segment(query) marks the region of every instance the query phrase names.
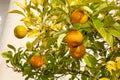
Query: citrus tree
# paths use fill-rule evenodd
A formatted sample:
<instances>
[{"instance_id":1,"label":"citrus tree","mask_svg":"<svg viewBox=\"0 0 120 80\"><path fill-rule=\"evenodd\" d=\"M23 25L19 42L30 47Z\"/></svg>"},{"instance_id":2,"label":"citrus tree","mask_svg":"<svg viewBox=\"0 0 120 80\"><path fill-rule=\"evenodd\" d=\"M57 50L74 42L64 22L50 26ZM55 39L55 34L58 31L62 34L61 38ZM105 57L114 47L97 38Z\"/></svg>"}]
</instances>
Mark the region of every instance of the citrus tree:
<instances>
[{"instance_id":1,"label":"citrus tree","mask_svg":"<svg viewBox=\"0 0 120 80\"><path fill-rule=\"evenodd\" d=\"M52 80L56 79L56 80L63 76L70 75L69 80L119 80L120 78L120 22L120 9L119 0L115 0L111 1L107 0L23 0L23 3L17 2L14 3L22 9L18 10L12 10L8 12L12 13L19 14L23 16L20 21L21 21L25 24L24 25L18 24L19 28L15 28L14 33L16 37L16 38L21 39L25 37L26 35L28 38L32 38L35 40L31 41L26 41L26 47L22 48L21 47L17 49L14 45L8 44L8 47L11 49L2 53L3 57L7 58L6 63L12 64L7 66L11 67L14 71L20 72L25 76L25 80L33 79L36 80Z\"/></svg>"}]
</instances>

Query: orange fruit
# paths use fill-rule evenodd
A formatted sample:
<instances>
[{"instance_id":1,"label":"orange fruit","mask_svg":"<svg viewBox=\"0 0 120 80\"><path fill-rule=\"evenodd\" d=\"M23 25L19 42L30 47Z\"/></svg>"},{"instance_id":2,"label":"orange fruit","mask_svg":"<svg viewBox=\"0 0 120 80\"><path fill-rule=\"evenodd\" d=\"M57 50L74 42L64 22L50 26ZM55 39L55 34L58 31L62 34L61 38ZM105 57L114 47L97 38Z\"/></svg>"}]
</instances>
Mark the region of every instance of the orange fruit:
<instances>
[{"instance_id":1,"label":"orange fruit","mask_svg":"<svg viewBox=\"0 0 120 80\"><path fill-rule=\"evenodd\" d=\"M73 30L69 32L66 36L66 42L67 42L69 46L73 47L77 46L81 44L83 40L83 36L82 33L77 30Z\"/></svg>"},{"instance_id":2,"label":"orange fruit","mask_svg":"<svg viewBox=\"0 0 120 80\"><path fill-rule=\"evenodd\" d=\"M109 80L111 79L107 78L103 77L105 78L101 78L98 80Z\"/></svg>"},{"instance_id":3,"label":"orange fruit","mask_svg":"<svg viewBox=\"0 0 120 80\"><path fill-rule=\"evenodd\" d=\"M80 23L81 24L85 23L88 19L88 16L85 14L86 13L80 10L75 10L75 12L74 10L70 16L70 19L72 24Z\"/></svg>"},{"instance_id":4,"label":"orange fruit","mask_svg":"<svg viewBox=\"0 0 120 80\"><path fill-rule=\"evenodd\" d=\"M82 44L76 47L70 47L70 53L72 57L77 59L83 57L85 55L86 51L85 49L86 49L84 45Z\"/></svg>"},{"instance_id":5,"label":"orange fruit","mask_svg":"<svg viewBox=\"0 0 120 80\"><path fill-rule=\"evenodd\" d=\"M30 60L30 64L31 62L32 66L37 67L41 67L43 64L43 57L39 55L33 55Z\"/></svg>"},{"instance_id":6,"label":"orange fruit","mask_svg":"<svg viewBox=\"0 0 120 80\"><path fill-rule=\"evenodd\" d=\"M83 24L88 20L88 17L89 16L85 15L81 18L80 23Z\"/></svg>"},{"instance_id":7,"label":"orange fruit","mask_svg":"<svg viewBox=\"0 0 120 80\"><path fill-rule=\"evenodd\" d=\"M25 37L27 33L27 29L22 25L19 25L15 27L14 31L14 35L18 38L20 39Z\"/></svg>"}]
</instances>

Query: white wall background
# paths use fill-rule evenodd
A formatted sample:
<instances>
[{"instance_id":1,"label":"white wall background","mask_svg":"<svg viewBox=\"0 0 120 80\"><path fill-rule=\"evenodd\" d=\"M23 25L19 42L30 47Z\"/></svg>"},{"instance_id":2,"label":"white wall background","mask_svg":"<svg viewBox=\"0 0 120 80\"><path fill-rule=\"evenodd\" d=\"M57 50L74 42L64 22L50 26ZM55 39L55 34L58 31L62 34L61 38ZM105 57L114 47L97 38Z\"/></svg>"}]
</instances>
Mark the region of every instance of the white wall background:
<instances>
[{"instance_id":1,"label":"white wall background","mask_svg":"<svg viewBox=\"0 0 120 80\"><path fill-rule=\"evenodd\" d=\"M1 28L5 25L5 21L7 16L7 12L9 5L10 0L0 0L0 39L2 35L2 29L4 28Z\"/></svg>"},{"instance_id":2,"label":"white wall background","mask_svg":"<svg viewBox=\"0 0 120 80\"><path fill-rule=\"evenodd\" d=\"M25 46L25 42L27 38L22 39L18 39L14 37L14 35L13 31L15 26L19 24L23 24L20 22L20 20L22 16L14 14L8 14L8 11L11 10L16 9L20 9L15 5L14 1L16 0L0 0L0 15L2 18L2 22L0 23L2 23L0 27L0 54L5 51L9 50L8 49L7 44L11 44L15 46L16 47L21 47L19 46L23 47ZM23 78L21 73L14 72L12 69L7 67L5 61L5 59L0 55L0 80L24 80L24 78ZM20 1L20 2L24 0L17 0L15 1Z\"/></svg>"}]
</instances>

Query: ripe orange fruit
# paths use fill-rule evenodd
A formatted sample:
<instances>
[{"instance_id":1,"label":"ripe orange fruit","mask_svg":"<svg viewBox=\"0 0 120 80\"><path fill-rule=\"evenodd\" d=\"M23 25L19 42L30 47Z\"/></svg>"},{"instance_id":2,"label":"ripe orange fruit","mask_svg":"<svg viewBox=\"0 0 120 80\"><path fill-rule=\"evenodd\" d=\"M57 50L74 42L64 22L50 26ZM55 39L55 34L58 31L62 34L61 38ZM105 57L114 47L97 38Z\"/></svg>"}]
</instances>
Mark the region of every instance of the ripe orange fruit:
<instances>
[{"instance_id":1,"label":"ripe orange fruit","mask_svg":"<svg viewBox=\"0 0 120 80\"><path fill-rule=\"evenodd\" d=\"M30 64L31 62L32 66L37 67L37 68L42 66L43 64L43 57L39 55L33 55L30 60Z\"/></svg>"},{"instance_id":2,"label":"ripe orange fruit","mask_svg":"<svg viewBox=\"0 0 120 80\"><path fill-rule=\"evenodd\" d=\"M77 46L81 44L83 40L83 36L82 33L77 30L72 30L74 31L70 31L66 36L66 42L67 42L69 46L73 47Z\"/></svg>"},{"instance_id":3,"label":"ripe orange fruit","mask_svg":"<svg viewBox=\"0 0 120 80\"><path fill-rule=\"evenodd\" d=\"M98 80L109 80L111 79L107 78L103 77L105 78L101 78Z\"/></svg>"},{"instance_id":4,"label":"ripe orange fruit","mask_svg":"<svg viewBox=\"0 0 120 80\"><path fill-rule=\"evenodd\" d=\"M86 51L85 49L86 49L84 45L82 44L76 47L70 47L70 53L72 57L77 59L83 57L85 55Z\"/></svg>"},{"instance_id":5,"label":"ripe orange fruit","mask_svg":"<svg viewBox=\"0 0 120 80\"><path fill-rule=\"evenodd\" d=\"M88 16L85 14L86 13L80 10L75 10L75 12L74 10L70 16L70 19L72 24L80 23L81 24L85 23L88 19Z\"/></svg>"},{"instance_id":6,"label":"ripe orange fruit","mask_svg":"<svg viewBox=\"0 0 120 80\"><path fill-rule=\"evenodd\" d=\"M20 39L25 37L27 33L27 29L22 25L19 25L15 27L14 31L14 35L18 38Z\"/></svg>"},{"instance_id":7,"label":"ripe orange fruit","mask_svg":"<svg viewBox=\"0 0 120 80\"><path fill-rule=\"evenodd\" d=\"M85 15L81 18L80 23L83 24L88 20L88 17L89 16Z\"/></svg>"}]
</instances>

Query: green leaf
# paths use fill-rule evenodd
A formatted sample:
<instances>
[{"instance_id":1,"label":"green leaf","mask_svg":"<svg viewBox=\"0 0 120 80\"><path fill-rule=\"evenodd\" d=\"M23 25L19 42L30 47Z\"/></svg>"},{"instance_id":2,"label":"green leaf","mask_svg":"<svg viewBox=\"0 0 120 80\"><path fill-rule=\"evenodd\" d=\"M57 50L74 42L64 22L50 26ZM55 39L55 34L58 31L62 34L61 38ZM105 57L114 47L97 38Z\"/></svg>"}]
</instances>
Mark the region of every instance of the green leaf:
<instances>
[{"instance_id":1,"label":"green leaf","mask_svg":"<svg viewBox=\"0 0 120 80\"><path fill-rule=\"evenodd\" d=\"M83 6L82 8L87 11L91 14L93 13L93 12L92 8L91 10L90 7L86 6Z\"/></svg>"},{"instance_id":2,"label":"green leaf","mask_svg":"<svg viewBox=\"0 0 120 80\"><path fill-rule=\"evenodd\" d=\"M120 31L114 30L116 29L114 29L108 30L109 33L114 36L120 39Z\"/></svg>"},{"instance_id":3,"label":"green leaf","mask_svg":"<svg viewBox=\"0 0 120 80\"><path fill-rule=\"evenodd\" d=\"M32 50L32 43L28 41L26 44L27 50L30 50L28 51Z\"/></svg>"},{"instance_id":4,"label":"green leaf","mask_svg":"<svg viewBox=\"0 0 120 80\"><path fill-rule=\"evenodd\" d=\"M12 58L12 52L10 51L6 51L8 52L3 52L2 55L4 58Z\"/></svg>"},{"instance_id":5,"label":"green leaf","mask_svg":"<svg viewBox=\"0 0 120 80\"><path fill-rule=\"evenodd\" d=\"M109 15L105 17L104 22L105 26L109 27L110 26L114 24L115 22L112 16L110 15Z\"/></svg>"},{"instance_id":6,"label":"green leaf","mask_svg":"<svg viewBox=\"0 0 120 80\"><path fill-rule=\"evenodd\" d=\"M116 30L120 31L120 23L116 22L113 26Z\"/></svg>"},{"instance_id":7,"label":"green leaf","mask_svg":"<svg viewBox=\"0 0 120 80\"><path fill-rule=\"evenodd\" d=\"M88 66L92 68L96 66L97 62L96 58L92 55L90 54L86 54L84 57L84 59L87 65Z\"/></svg>"},{"instance_id":8,"label":"green leaf","mask_svg":"<svg viewBox=\"0 0 120 80\"><path fill-rule=\"evenodd\" d=\"M23 72L24 76L26 74L32 74L31 71L32 73L32 68L29 66L27 65L23 67Z\"/></svg>"},{"instance_id":9,"label":"green leaf","mask_svg":"<svg viewBox=\"0 0 120 80\"><path fill-rule=\"evenodd\" d=\"M99 11L103 9L109 5L107 3L103 3L99 5L96 9L96 10L93 15L99 14Z\"/></svg>"},{"instance_id":10,"label":"green leaf","mask_svg":"<svg viewBox=\"0 0 120 80\"><path fill-rule=\"evenodd\" d=\"M104 28L104 24L98 19L96 18L91 19L93 20L94 27L96 28L96 29L104 39L112 48L113 45L113 38L111 34L106 32Z\"/></svg>"},{"instance_id":11,"label":"green leaf","mask_svg":"<svg viewBox=\"0 0 120 80\"><path fill-rule=\"evenodd\" d=\"M9 13L14 13L19 14L25 16L23 12L19 10L11 10L13 11L9 11Z\"/></svg>"},{"instance_id":12,"label":"green leaf","mask_svg":"<svg viewBox=\"0 0 120 80\"><path fill-rule=\"evenodd\" d=\"M70 24L71 23L70 18L68 15L65 15L66 22L68 22Z\"/></svg>"},{"instance_id":13,"label":"green leaf","mask_svg":"<svg viewBox=\"0 0 120 80\"><path fill-rule=\"evenodd\" d=\"M104 8L99 12L106 13L104 12L109 12L111 10L115 10L119 9L119 7L115 5L108 5L108 6Z\"/></svg>"},{"instance_id":14,"label":"green leaf","mask_svg":"<svg viewBox=\"0 0 120 80\"><path fill-rule=\"evenodd\" d=\"M57 44L58 48L59 48L63 40L66 35L67 34L62 34L58 37L57 42Z\"/></svg>"},{"instance_id":15,"label":"green leaf","mask_svg":"<svg viewBox=\"0 0 120 80\"><path fill-rule=\"evenodd\" d=\"M108 31L106 34L106 40L108 44L112 47L113 47L113 37Z\"/></svg>"},{"instance_id":16,"label":"green leaf","mask_svg":"<svg viewBox=\"0 0 120 80\"><path fill-rule=\"evenodd\" d=\"M11 64L15 67L20 68L22 68L21 63L21 52L19 52L15 54L14 55L10 60Z\"/></svg>"},{"instance_id":17,"label":"green leaf","mask_svg":"<svg viewBox=\"0 0 120 80\"><path fill-rule=\"evenodd\" d=\"M11 49L15 51L13 52L16 52L16 48L12 45L8 44L7 46Z\"/></svg>"},{"instance_id":18,"label":"green leaf","mask_svg":"<svg viewBox=\"0 0 120 80\"><path fill-rule=\"evenodd\" d=\"M73 27L73 29L78 30L80 27L80 25L78 24L74 24Z\"/></svg>"}]
</instances>

